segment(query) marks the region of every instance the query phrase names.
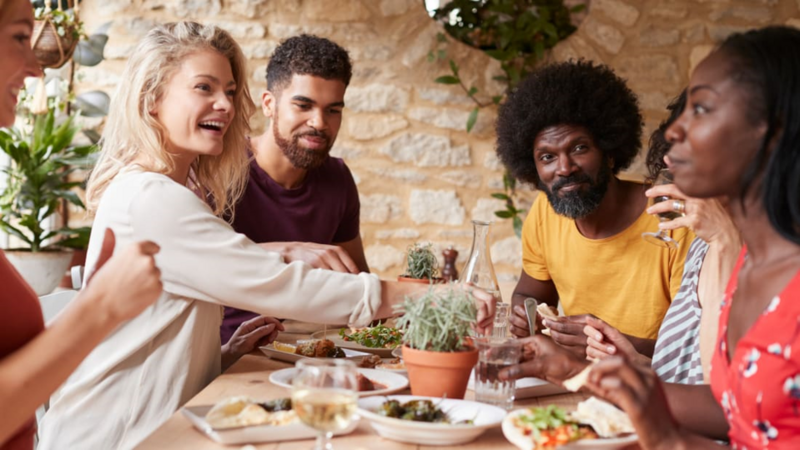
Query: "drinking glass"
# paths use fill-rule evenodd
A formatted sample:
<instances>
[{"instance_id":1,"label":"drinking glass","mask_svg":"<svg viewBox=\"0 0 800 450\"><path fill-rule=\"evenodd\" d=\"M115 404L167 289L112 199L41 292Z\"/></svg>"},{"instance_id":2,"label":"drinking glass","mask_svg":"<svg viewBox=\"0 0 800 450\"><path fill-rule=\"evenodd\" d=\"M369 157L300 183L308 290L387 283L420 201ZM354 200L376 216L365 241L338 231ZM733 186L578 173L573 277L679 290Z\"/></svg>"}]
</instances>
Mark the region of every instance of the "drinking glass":
<instances>
[{"instance_id":1,"label":"drinking glass","mask_svg":"<svg viewBox=\"0 0 800 450\"><path fill-rule=\"evenodd\" d=\"M499 372L503 369L519 363L522 353L522 344L520 340L511 338L480 337L474 339L479 355L479 360L474 372L474 383L475 401L494 405L508 410L512 408L515 397L515 380L502 381L498 377Z\"/></svg>"},{"instance_id":2,"label":"drinking glass","mask_svg":"<svg viewBox=\"0 0 800 450\"><path fill-rule=\"evenodd\" d=\"M314 450L332 450L330 439L333 433L347 428L353 419L357 406L357 372L355 364L348 360L309 359L300 361L296 364L297 372L293 381L292 398L293 409L302 422L318 431L318 435Z\"/></svg>"},{"instance_id":3,"label":"drinking glass","mask_svg":"<svg viewBox=\"0 0 800 450\"><path fill-rule=\"evenodd\" d=\"M509 317L510 305L502 302L497 302L495 312L491 337L500 338L505 338L507 335L509 323Z\"/></svg>"},{"instance_id":4,"label":"drinking glass","mask_svg":"<svg viewBox=\"0 0 800 450\"><path fill-rule=\"evenodd\" d=\"M678 243L673 239L662 229L657 232L646 232L642 234L642 238L647 242L656 245L673 249L678 247ZM671 173L666 169L661 169L653 183L653 186L670 184L673 183ZM666 222L684 216L684 214L670 210L662 213L658 213L659 222ZM657 196L649 199L648 206L665 201L672 200L667 196Z\"/></svg>"}]
</instances>

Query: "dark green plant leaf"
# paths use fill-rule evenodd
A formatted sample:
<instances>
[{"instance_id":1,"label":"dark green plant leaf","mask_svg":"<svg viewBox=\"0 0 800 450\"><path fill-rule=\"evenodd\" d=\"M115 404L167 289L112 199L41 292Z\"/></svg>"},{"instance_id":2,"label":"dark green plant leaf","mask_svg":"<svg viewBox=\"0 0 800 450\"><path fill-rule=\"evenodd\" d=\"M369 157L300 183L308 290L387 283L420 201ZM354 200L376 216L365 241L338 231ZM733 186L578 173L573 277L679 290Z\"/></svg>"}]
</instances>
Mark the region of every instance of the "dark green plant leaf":
<instances>
[{"instance_id":1,"label":"dark green plant leaf","mask_svg":"<svg viewBox=\"0 0 800 450\"><path fill-rule=\"evenodd\" d=\"M453 76L447 75L443 76L440 76L434 80L436 83L452 85L455 84L459 84L459 79Z\"/></svg>"},{"instance_id":2,"label":"dark green plant leaf","mask_svg":"<svg viewBox=\"0 0 800 450\"><path fill-rule=\"evenodd\" d=\"M493 193L490 195L494 198L507 201L511 199L507 194L501 193Z\"/></svg>"},{"instance_id":3,"label":"dark green plant leaf","mask_svg":"<svg viewBox=\"0 0 800 450\"><path fill-rule=\"evenodd\" d=\"M509 211L505 210L499 210L494 212L495 216L506 219L514 217L513 213Z\"/></svg>"},{"instance_id":4,"label":"dark green plant leaf","mask_svg":"<svg viewBox=\"0 0 800 450\"><path fill-rule=\"evenodd\" d=\"M519 216L520 215L515 215L513 219L513 228L515 233L518 238L521 238L522 233L523 221Z\"/></svg>"},{"instance_id":5,"label":"dark green plant leaf","mask_svg":"<svg viewBox=\"0 0 800 450\"><path fill-rule=\"evenodd\" d=\"M474 86L470 88L467 93L468 96L473 97L478 91L478 89Z\"/></svg>"},{"instance_id":6,"label":"dark green plant leaf","mask_svg":"<svg viewBox=\"0 0 800 450\"><path fill-rule=\"evenodd\" d=\"M466 128L467 132L471 132L476 122L478 117L479 109L478 107L475 107L471 112L469 116L468 117L467 124Z\"/></svg>"},{"instance_id":7,"label":"dark green plant leaf","mask_svg":"<svg viewBox=\"0 0 800 450\"><path fill-rule=\"evenodd\" d=\"M451 59L450 61L449 59L449 63L451 70L455 77L458 77L459 75L459 68L457 64Z\"/></svg>"},{"instance_id":8,"label":"dark green plant leaf","mask_svg":"<svg viewBox=\"0 0 800 450\"><path fill-rule=\"evenodd\" d=\"M497 96L493 96L492 99L493 103L497 105L499 105L501 102L503 98L504 97L499 95Z\"/></svg>"}]
</instances>

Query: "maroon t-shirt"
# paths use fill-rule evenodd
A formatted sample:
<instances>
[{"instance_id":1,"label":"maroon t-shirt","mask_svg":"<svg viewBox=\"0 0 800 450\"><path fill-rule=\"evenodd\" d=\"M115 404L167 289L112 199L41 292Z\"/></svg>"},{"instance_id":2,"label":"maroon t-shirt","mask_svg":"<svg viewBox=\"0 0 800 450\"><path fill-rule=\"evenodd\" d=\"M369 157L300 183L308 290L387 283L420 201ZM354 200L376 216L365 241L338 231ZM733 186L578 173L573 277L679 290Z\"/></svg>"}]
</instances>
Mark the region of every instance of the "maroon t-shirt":
<instances>
[{"instance_id":1,"label":"maroon t-shirt","mask_svg":"<svg viewBox=\"0 0 800 450\"><path fill-rule=\"evenodd\" d=\"M293 189L285 189L274 181L253 159L250 165L249 179L244 195L236 206L233 224L234 230L245 235L256 243L288 241L312 242L322 244L342 243L355 239L359 234L359 223L360 205L357 188L349 170L341 158L329 157L319 168L309 171L302 185ZM259 314L226 307L221 331L221 342L225 344L241 323Z\"/></svg>"}]
</instances>

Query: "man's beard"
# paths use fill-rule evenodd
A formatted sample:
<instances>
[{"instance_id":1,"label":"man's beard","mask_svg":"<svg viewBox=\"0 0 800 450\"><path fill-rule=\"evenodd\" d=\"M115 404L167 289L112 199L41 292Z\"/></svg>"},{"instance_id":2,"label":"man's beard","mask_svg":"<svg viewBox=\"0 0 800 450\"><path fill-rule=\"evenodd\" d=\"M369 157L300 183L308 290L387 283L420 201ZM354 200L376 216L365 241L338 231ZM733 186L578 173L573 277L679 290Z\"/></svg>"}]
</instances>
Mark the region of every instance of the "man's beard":
<instances>
[{"instance_id":1,"label":"man's beard","mask_svg":"<svg viewBox=\"0 0 800 450\"><path fill-rule=\"evenodd\" d=\"M545 193L549 202L557 214L574 219L582 218L592 213L598 208L606 193L612 174L611 168L603 164L594 182L588 175L581 173L557 180L550 191L540 180L537 187ZM588 183L589 187L585 192L581 189L566 192L559 196L558 192L565 186L574 183L584 183Z\"/></svg>"},{"instance_id":2,"label":"man's beard","mask_svg":"<svg viewBox=\"0 0 800 450\"><path fill-rule=\"evenodd\" d=\"M277 128L278 118L277 113L273 120L273 136L278 146L294 167L301 169L310 170L320 167L327 159L332 146L332 142L326 133L315 130L298 134L292 135L290 140L281 136ZM325 139L326 145L324 149L314 150L300 146L299 139L305 136L317 137Z\"/></svg>"}]
</instances>

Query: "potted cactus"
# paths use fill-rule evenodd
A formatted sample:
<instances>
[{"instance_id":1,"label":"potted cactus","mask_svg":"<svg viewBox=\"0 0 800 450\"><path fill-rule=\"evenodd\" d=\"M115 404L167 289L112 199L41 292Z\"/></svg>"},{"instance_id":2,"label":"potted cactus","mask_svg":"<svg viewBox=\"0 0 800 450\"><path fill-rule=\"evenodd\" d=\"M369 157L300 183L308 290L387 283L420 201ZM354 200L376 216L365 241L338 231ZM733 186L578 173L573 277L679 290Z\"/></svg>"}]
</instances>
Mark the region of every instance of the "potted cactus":
<instances>
[{"instance_id":1,"label":"potted cactus","mask_svg":"<svg viewBox=\"0 0 800 450\"><path fill-rule=\"evenodd\" d=\"M430 284L433 283L441 283L445 281L439 276L438 261L432 250L432 244L428 243L424 244L416 243L408 248L406 255L406 269L404 274L398 277L398 281L404 281Z\"/></svg>"},{"instance_id":2,"label":"potted cactus","mask_svg":"<svg viewBox=\"0 0 800 450\"><path fill-rule=\"evenodd\" d=\"M478 360L478 353L470 337L471 330L476 321L477 313L474 299L470 293L457 285L451 285L431 289L416 297L406 297L405 301L396 309L404 315L398 320L398 328L404 329L402 355L408 373L412 394L417 395L456 399L464 397L471 371Z\"/></svg>"}]
</instances>

